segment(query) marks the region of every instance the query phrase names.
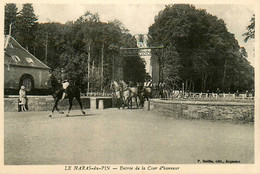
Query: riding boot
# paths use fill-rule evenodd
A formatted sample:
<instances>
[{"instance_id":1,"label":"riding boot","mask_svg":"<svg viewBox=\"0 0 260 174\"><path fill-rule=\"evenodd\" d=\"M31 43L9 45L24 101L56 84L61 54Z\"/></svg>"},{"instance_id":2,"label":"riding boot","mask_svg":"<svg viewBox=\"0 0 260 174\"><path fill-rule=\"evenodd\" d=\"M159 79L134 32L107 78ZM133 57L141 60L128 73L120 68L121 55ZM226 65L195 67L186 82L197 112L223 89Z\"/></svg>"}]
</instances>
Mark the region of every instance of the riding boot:
<instances>
[{"instance_id":1,"label":"riding boot","mask_svg":"<svg viewBox=\"0 0 260 174\"><path fill-rule=\"evenodd\" d=\"M61 99L62 101L64 99L66 95L64 91Z\"/></svg>"},{"instance_id":2,"label":"riding boot","mask_svg":"<svg viewBox=\"0 0 260 174\"><path fill-rule=\"evenodd\" d=\"M63 100L67 95L66 89L65 89L62 96L61 100Z\"/></svg>"}]
</instances>

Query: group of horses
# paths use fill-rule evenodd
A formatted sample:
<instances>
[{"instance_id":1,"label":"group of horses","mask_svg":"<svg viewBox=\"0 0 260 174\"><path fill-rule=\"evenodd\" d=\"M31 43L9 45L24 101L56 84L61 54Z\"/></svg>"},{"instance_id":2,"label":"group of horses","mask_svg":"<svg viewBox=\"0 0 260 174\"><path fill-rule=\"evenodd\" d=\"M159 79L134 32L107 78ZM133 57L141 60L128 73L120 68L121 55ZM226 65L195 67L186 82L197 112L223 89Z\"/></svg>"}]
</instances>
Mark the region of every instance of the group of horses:
<instances>
[{"instance_id":1,"label":"group of horses","mask_svg":"<svg viewBox=\"0 0 260 174\"><path fill-rule=\"evenodd\" d=\"M118 84L116 81L111 81L110 86L111 91L112 89L113 98L118 109L119 108L126 108L124 107L132 108L133 103L133 99L135 99L135 101L137 108L145 106L144 105L145 100L149 101L150 98L155 97L163 97L163 88L155 88L155 85L147 86L146 86L142 83L138 83L134 86L132 85L128 85L122 80L120 80ZM48 78L46 85L47 84L48 85L54 99L54 105L50 114L49 117L52 117L53 113L55 109L61 114L65 113L61 111L58 108L58 103L62 98L62 96L64 92L64 90L60 81L58 81L56 77L52 75L51 74ZM80 106L81 110L82 113L85 114L85 111L83 111L82 103L80 98L81 94L80 89L76 86L70 85L66 90L67 96L64 98L69 100L69 107L68 111L66 115L69 116L70 111L72 107L72 102L75 97Z\"/></svg>"},{"instance_id":2,"label":"group of horses","mask_svg":"<svg viewBox=\"0 0 260 174\"><path fill-rule=\"evenodd\" d=\"M164 84L161 83L157 85L158 84L152 84L148 86L145 86L144 83L136 83L136 85L128 85L122 80L120 80L119 83L115 81L112 81L110 85L110 89L112 89L113 99L115 100L115 104L119 110L122 106L123 110L127 105L128 108L132 108L134 98L136 105L137 109L139 107L143 107L144 105L145 99L147 102L151 98L163 98L165 97L164 88Z\"/></svg>"},{"instance_id":3,"label":"group of horses","mask_svg":"<svg viewBox=\"0 0 260 174\"><path fill-rule=\"evenodd\" d=\"M128 108L132 108L132 102L134 98L136 104L138 108L140 104L142 107L143 105L144 98L147 98L148 101L150 97L150 93L148 92L145 93L145 88L141 89L142 87L141 85L133 86L128 86L122 79L118 84L116 81L112 81L111 84L110 89L112 90L113 98L115 102L115 104L118 108L119 110L122 106L124 108L126 105ZM139 97L139 101L138 99Z\"/></svg>"}]
</instances>

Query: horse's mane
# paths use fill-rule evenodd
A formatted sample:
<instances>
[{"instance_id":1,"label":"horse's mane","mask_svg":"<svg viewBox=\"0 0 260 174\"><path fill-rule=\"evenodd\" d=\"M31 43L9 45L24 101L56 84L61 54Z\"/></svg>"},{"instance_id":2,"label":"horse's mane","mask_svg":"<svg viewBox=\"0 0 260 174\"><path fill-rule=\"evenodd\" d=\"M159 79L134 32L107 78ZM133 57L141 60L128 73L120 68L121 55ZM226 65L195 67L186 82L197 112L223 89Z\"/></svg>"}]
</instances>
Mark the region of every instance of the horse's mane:
<instances>
[{"instance_id":1,"label":"horse's mane","mask_svg":"<svg viewBox=\"0 0 260 174\"><path fill-rule=\"evenodd\" d=\"M119 86L117 82L116 81L112 81L113 87L114 85L114 90L119 90Z\"/></svg>"},{"instance_id":2,"label":"horse's mane","mask_svg":"<svg viewBox=\"0 0 260 174\"><path fill-rule=\"evenodd\" d=\"M121 81L121 85L122 83L123 87L126 87L127 85L122 79Z\"/></svg>"},{"instance_id":3,"label":"horse's mane","mask_svg":"<svg viewBox=\"0 0 260 174\"><path fill-rule=\"evenodd\" d=\"M114 84L117 88L119 86L117 82L115 81L113 81Z\"/></svg>"}]
</instances>

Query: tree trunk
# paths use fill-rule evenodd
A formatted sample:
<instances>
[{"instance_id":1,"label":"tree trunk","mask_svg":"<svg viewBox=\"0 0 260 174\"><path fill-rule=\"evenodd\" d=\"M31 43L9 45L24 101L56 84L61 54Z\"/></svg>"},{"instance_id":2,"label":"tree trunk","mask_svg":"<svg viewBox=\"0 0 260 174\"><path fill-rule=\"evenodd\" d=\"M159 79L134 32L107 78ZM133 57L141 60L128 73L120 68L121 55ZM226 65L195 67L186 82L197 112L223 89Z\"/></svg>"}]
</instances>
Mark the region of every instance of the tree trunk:
<instances>
[{"instance_id":1,"label":"tree trunk","mask_svg":"<svg viewBox=\"0 0 260 174\"><path fill-rule=\"evenodd\" d=\"M104 61L103 63L104 59L104 42L102 43L101 56L101 92L103 88L103 78L104 80L103 73L103 67Z\"/></svg>"},{"instance_id":2,"label":"tree trunk","mask_svg":"<svg viewBox=\"0 0 260 174\"><path fill-rule=\"evenodd\" d=\"M189 84L188 87L189 85L188 89L189 93L191 90L192 80L190 78L189 83Z\"/></svg>"},{"instance_id":3,"label":"tree trunk","mask_svg":"<svg viewBox=\"0 0 260 174\"><path fill-rule=\"evenodd\" d=\"M203 87L203 91L201 92L205 92L206 90L206 84L207 78L207 74L204 75Z\"/></svg>"},{"instance_id":4,"label":"tree trunk","mask_svg":"<svg viewBox=\"0 0 260 174\"><path fill-rule=\"evenodd\" d=\"M116 56L112 55L113 61L113 65L112 69L113 67L112 76L113 81L115 78L115 59L114 61L115 58L114 57Z\"/></svg>"},{"instance_id":5,"label":"tree trunk","mask_svg":"<svg viewBox=\"0 0 260 174\"><path fill-rule=\"evenodd\" d=\"M90 47L90 43L89 42L88 49L88 72L87 77L88 77L87 90L88 94L90 89L90 84L89 79L90 81L89 77L90 79L90 49L91 51Z\"/></svg>"},{"instance_id":6,"label":"tree trunk","mask_svg":"<svg viewBox=\"0 0 260 174\"><path fill-rule=\"evenodd\" d=\"M224 91L224 85L226 73L226 71L227 59L224 64L224 70L223 74L222 87L222 91Z\"/></svg>"},{"instance_id":7,"label":"tree trunk","mask_svg":"<svg viewBox=\"0 0 260 174\"><path fill-rule=\"evenodd\" d=\"M194 88L195 84L194 86L194 81L192 81L192 85L193 87L192 91L194 92Z\"/></svg>"},{"instance_id":8,"label":"tree trunk","mask_svg":"<svg viewBox=\"0 0 260 174\"><path fill-rule=\"evenodd\" d=\"M188 79L186 79L185 92L187 92L188 88Z\"/></svg>"},{"instance_id":9,"label":"tree trunk","mask_svg":"<svg viewBox=\"0 0 260 174\"><path fill-rule=\"evenodd\" d=\"M205 92L206 84L206 80L207 76L208 75L204 74L201 79L201 92Z\"/></svg>"},{"instance_id":10,"label":"tree trunk","mask_svg":"<svg viewBox=\"0 0 260 174\"><path fill-rule=\"evenodd\" d=\"M45 48L45 58L44 62L47 63L47 59L48 47L47 42L48 44L48 35L46 34Z\"/></svg>"}]
</instances>

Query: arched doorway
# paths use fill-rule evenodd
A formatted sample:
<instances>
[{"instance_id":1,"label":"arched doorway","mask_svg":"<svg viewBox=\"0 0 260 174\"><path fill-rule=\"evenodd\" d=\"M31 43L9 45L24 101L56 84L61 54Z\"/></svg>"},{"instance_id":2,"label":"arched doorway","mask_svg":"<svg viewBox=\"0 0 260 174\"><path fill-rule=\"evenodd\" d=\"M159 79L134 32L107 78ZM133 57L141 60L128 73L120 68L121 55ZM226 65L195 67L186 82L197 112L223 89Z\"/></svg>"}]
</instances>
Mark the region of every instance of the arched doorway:
<instances>
[{"instance_id":1,"label":"arched doorway","mask_svg":"<svg viewBox=\"0 0 260 174\"><path fill-rule=\"evenodd\" d=\"M28 74L23 74L20 79L19 86L19 87L24 86L25 86L25 90L28 92L32 91L34 88L34 79L32 75Z\"/></svg>"}]
</instances>

